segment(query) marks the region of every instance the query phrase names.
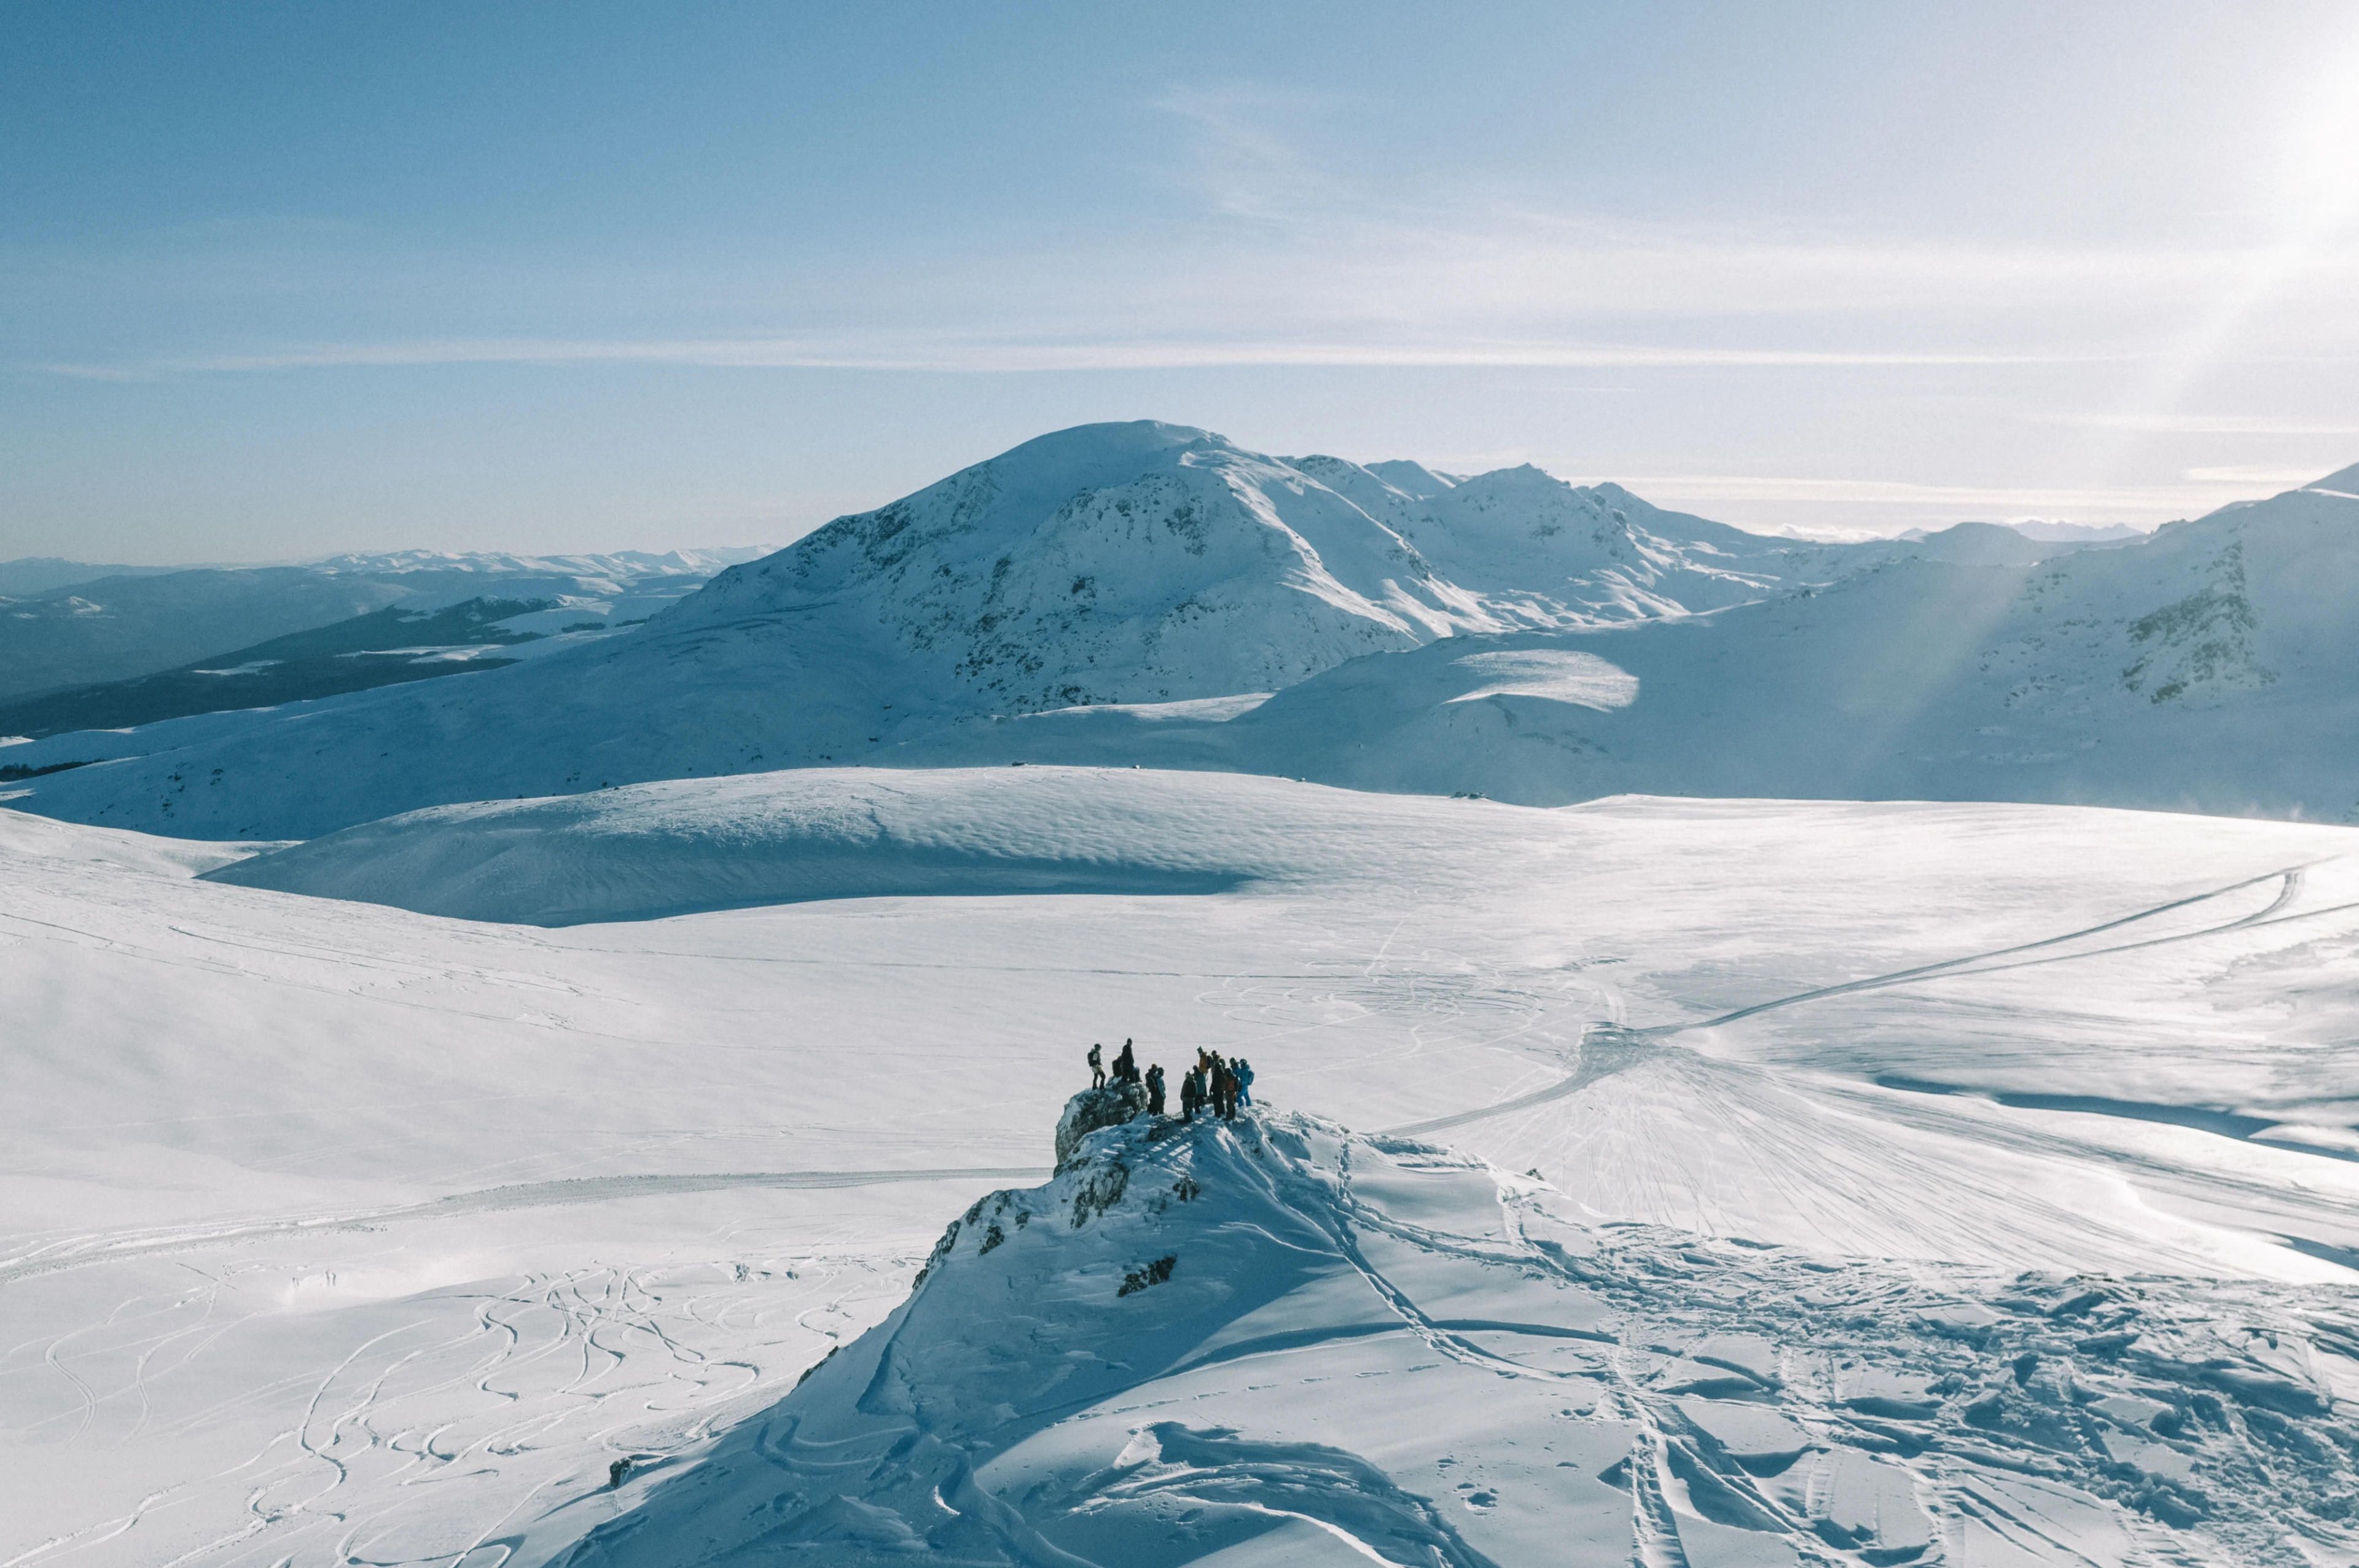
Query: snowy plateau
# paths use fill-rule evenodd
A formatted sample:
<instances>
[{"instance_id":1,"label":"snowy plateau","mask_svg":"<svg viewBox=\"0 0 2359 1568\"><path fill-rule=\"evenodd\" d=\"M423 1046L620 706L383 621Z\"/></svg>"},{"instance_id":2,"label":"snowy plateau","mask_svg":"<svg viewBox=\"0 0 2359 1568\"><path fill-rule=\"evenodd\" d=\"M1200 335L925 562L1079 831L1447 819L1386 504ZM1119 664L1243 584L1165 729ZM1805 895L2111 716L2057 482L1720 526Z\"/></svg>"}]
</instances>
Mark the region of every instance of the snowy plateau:
<instances>
[{"instance_id":1,"label":"snowy plateau","mask_svg":"<svg viewBox=\"0 0 2359 1568\"><path fill-rule=\"evenodd\" d=\"M0 812L0 1565L2359 1565L2359 470L2133 539L2041 538L1991 525L1846 546L1760 537L1523 468L1478 476L1253 453L1201 431L1142 422L1060 432L718 575L652 615L449 678L8 744ZM1134 1119L1052 1151L1089 1043L1130 1040L1175 1077L1201 1047L1253 1061L1255 1106L1234 1121Z\"/></svg>"}]
</instances>

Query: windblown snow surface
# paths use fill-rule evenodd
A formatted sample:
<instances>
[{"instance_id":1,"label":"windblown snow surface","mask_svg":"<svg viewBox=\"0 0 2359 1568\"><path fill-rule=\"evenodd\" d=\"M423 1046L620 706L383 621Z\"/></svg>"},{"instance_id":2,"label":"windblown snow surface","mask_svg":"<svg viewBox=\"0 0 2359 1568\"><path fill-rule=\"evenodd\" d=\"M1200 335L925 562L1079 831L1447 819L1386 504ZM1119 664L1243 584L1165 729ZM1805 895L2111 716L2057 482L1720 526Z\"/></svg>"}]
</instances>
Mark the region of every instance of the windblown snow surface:
<instances>
[{"instance_id":1,"label":"windblown snow surface","mask_svg":"<svg viewBox=\"0 0 2359 1568\"><path fill-rule=\"evenodd\" d=\"M0 1187L0 1563L1017 1563L2283 1564L2359 1562L2352 1405L2357 1397L2359 838L2343 827L2046 806L1613 798L1563 810L1339 790L1276 777L1032 767L941 771L817 770L435 811L264 853L0 814L0 1011L10 1028ZM1262 1109L1228 1128L1111 1128L1052 1176L1049 1135L1092 1040L1174 1069L1203 1044L1253 1059Z\"/></svg>"}]
</instances>

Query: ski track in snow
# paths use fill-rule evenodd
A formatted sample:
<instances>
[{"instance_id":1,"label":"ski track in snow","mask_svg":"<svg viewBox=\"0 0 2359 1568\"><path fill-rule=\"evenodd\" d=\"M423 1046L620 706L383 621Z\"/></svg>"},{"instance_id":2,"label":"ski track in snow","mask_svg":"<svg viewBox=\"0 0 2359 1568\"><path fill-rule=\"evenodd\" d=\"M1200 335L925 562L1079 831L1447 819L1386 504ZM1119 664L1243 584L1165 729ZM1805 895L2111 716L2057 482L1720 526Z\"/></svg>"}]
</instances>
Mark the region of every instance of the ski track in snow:
<instances>
[{"instance_id":1,"label":"ski track in snow","mask_svg":"<svg viewBox=\"0 0 2359 1568\"><path fill-rule=\"evenodd\" d=\"M201 1470L142 1498L133 1511L38 1541L0 1561L10 1567L54 1562L468 1562L473 1541L535 1506L552 1486L581 1492L587 1455L634 1454L655 1460L695 1448L715 1426L777 1394L810 1352L873 1321L904 1287L908 1260L864 1251L800 1255L758 1262L584 1267L429 1292L398 1303L397 1321L352 1346L322 1371L234 1390L215 1408L185 1410L152 1433L145 1385L151 1362L188 1363L210 1342L245 1325L223 1319L223 1297L274 1265L250 1257L184 1277L204 1281L167 1298L130 1297L96 1323L51 1339L41 1358L79 1393L71 1433L23 1433L88 1449L90 1464L146 1436L166 1444L230 1426L223 1416L255 1404L288 1409L295 1419L239 1455L210 1439L191 1445ZM802 1173L541 1184L456 1195L452 1201L334 1220L295 1221L113 1247L18 1269L8 1278L174 1250L237 1245L298 1228L391 1226L541 1206L744 1187L840 1188L882 1182L997 1179L1038 1172ZM60 1358L76 1339L105 1338L104 1357L136 1360L128 1389L100 1392ZM92 1442L103 1402L119 1408L126 1393L140 1398L136 1420ZM745 1346L732 1315L774 1316L791 1309L792 1319ZM159 1530L176 1530L168 1554L141 1544Z\"/></svg>"},{"instance_id":2,"label":"ski track in snow","mask_svg":"<svg viewBox=\"0 0 2359 1568\"><path fill-rule=\"evenodd\" d=\"M1626 1029L1605 1025L1593 1045L1585 1041L1580 1068L1554 1086L1499 1104L1387 1129L1394 1135L1424 1137L1562 1099L1606 1075L1632 1065L1636 1042L1664 1039L1687 1032L1717 1028L1770 1011L1841 996L1941 979L1962 979L2009 969L2094 957L2256 926L2351 912L2359 903L2339 903L2294 914L2280 914L2302 892L2307 867L2295 867L2133 913L2085 929L1771 1000L1696 1022ZM2279 890L2264 908L2222 925L2129 943L2000 964L1992 961L2083 940L2192 908L2274 881Z\"/></svg>"}]
</instances>

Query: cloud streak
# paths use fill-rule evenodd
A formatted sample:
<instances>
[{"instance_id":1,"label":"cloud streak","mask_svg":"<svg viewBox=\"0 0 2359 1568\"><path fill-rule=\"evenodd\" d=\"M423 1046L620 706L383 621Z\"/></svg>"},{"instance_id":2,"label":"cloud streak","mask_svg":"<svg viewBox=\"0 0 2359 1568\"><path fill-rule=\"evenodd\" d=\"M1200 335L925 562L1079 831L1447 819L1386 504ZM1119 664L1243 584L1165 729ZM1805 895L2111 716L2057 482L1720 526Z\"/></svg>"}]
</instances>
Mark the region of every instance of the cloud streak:
<instances>
[{"instance_id":1,"label":"cloud streak","mask_svg":"<svg viewBox=\"0 0 2359 1568\"><path fill-rule=\"evenodd\" d=\"M2145 434L2168 435L2282 437L2332 437L2359 436L2359 420L2326 421L2266 415L2130 414L2062 414L2043 416L2038 422Z\"/></svg>"},{"instance_id":2,"label":"cloud streak","mask_svg":"<svg viewBox=\"0 0 2359 1568\"><path fill-rule=\"evenodd\" d=\"M973 373L1254 366L1625 368L1849 368L2088 363L2096 356L1466 340L1395 343L1322 340L975 341L886 338L876 340L778 338L658 340L491 338L307 345L262 351L120 362L55 362L39 367L53 374L95 380L140 380L181 374L282 372L354 367L419 367L480 364L560 365L657 365L761 369L827 369Z\"/></svg>"},{"instance_id":3,"label":"cloud streak","mask_svg":"<svg viewBox=\"0 0 2359 1568\"><path fill-rule=\"evenodd\" d=\"M1700 502L1805 502L1928 507L1949 511L1973 507L2010 515L2137 512L2152 514L2184 508L2209 509L2249 494L2254 483L2280 482L2277 474L2223 469L2189 470L2187 484L2125 487L2054 486L1950 486L1875 480L1777 476L1673 474L1628 477L1619 481L1636 492Z\"/></svg>"}]
</instances>

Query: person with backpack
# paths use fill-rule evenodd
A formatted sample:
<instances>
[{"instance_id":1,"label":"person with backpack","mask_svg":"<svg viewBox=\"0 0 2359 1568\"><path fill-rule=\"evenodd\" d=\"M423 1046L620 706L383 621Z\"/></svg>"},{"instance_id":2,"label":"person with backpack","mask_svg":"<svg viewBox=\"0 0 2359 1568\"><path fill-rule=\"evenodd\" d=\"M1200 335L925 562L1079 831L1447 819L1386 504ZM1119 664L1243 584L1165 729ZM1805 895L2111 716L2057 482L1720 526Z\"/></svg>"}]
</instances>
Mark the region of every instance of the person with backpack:
<instances>
[{"instance_id":1,"label":"person with backpack","mask_svg":"<svg viewBox=\"0 0 2359 1568\"><path fill-rule=\"evenodd\" d=\"M1125 1044L1115 1059L1113 1070L1113 1081L1117 1084L1126 1084L1136 1083L1140 1077L1134 1053L1132 1040L1125 1039Z\"/></svg>"},{"instance_id":2,"label":"person with backpack","mask_svg":"<svg viewBox=\"0 0 2359 1568\"><path fill-rule=\"evenodd\" d=\"M1103 1088L1106 1084L1106 1076L1103 1066L1101 1044L1093 1042L1088 1053L1087 1063L1092 1074L1093 1089Z\"/></svg>"}]
</instances>

